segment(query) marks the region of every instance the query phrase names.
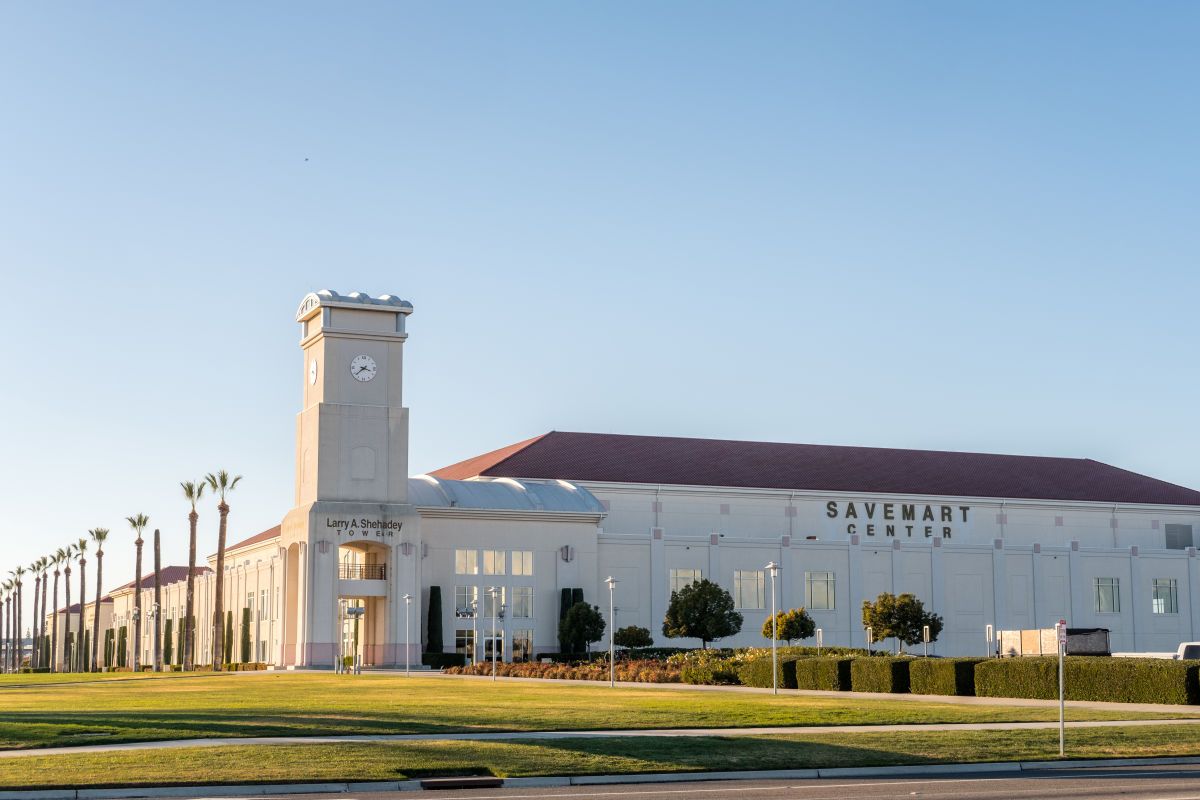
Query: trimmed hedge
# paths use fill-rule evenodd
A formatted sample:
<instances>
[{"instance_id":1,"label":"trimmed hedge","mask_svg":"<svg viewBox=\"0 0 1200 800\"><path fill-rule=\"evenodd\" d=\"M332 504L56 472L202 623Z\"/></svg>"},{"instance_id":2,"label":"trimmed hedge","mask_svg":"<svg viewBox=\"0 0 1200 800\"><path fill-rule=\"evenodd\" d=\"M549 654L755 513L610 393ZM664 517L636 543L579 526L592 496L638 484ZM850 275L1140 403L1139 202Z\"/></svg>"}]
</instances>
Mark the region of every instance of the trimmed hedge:
<instances>
[{"instance_id":1,"label":"trimmed hedge","mask_svg":"<svg viewBox=\"0 0 1200 800\"><path fill-rule=\"evenodd\" d=\"M854 658L851 663L851 689L856 692L901 693L908 693L910 689L910 665L913 659L907 658L880 657Z\"/></svg>"},{"instance_id":2,"label":"trimmed hedge","mask_svg":"<svg viewBox=\"0 0 1200 800\"><path fill-rule=\"evenodd\" d=\"M852 683L851 664L854 659L842 657L824 657L802 658L788 662L784 669L785 674L790 672L796 688L805 690L850 691Z\"/></svg>"},{"instance_id":3,"label":"trimmed hedge","mask_svg":"<svg viewBox=\"0 0 1200 800\"><path fill-rule=\"evenodd\" d=\"M912 694L975 696L975 666L987 660L983 658L921 658L911 662L909 667L910 677L910 690Z\"/></svg>"},{"instance_id":4,"label":"trimmed hedge","mask_svg":"<svg viewBox=\"0 0 1200 800\"><path fill-rule=\"evenodd\" d=\"M1183 705L1200 703L1200 661L1070 656L1064 662L1065 699L1112 702L1175 704ZM1052 657L1016 657L988 660L977 664L975 670L975 691L978 696L1046 699L1056 699L1058 695L1057 659Z\"/></svg>"},{"instance_id":5,"label":"trimmed hedge","mask_svg":"<svg viewBox=\"0 0 1200 800\"><path fill-rule=\"evenodd\" d=\"M743 685L761 688L772 688L772 659L769 652L764 655L758 655L743 662L737 669L737 677ZM786 689L797 689L795 665L796 656L787 656L779 655L778 687Z\"/></svg>"},{"instance_id":6,"label":"trimmed hedge","mask_svg":"<svg viewBox=\"0 0 1200 800\"><path fill-rule=\"evenodd\" d=\"M443 669L449 667L465 666L467 662L467 658L466 654L456 653L432 652L427 652L422 654L421 659L421 663L434 669Z\"/></svg>"}]
</instances>

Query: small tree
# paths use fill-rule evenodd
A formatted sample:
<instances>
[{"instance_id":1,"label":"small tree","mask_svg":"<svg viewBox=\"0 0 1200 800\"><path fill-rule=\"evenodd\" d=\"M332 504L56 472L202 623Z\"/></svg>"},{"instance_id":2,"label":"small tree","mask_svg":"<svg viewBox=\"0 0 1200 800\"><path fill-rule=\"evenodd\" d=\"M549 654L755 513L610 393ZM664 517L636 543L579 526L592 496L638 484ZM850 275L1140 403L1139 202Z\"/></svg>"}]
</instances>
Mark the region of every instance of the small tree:
<instances>
[{"instance_id":1,"label":"small tree","mask_svg":"<svg viewBox=\"0 0 1200 800\"><path fill-rule=\"evenodd\" d=\"M117 650L116 656L117 666L122 667L127 666L128 628L126 625L121 625L119 629L116 646Z\"/></svg>"},{"instance_id":2,"label":"small tree","mask_svg":"<svg viewBox=\"0 0 1200 800\"><path fill-rule=\"evenodd\" d=\"M668 638L696 638L701 640L702 647L706 649L709 642L737 634L742 628L743 616L735 610L732 597L725 589L707 579L702 579L672 593L669 606L662 627L663 634Z\"/></svg>"},{"instance_id":3,"label":"small tree","mask_svg":"<svg viewBox=\"0 0 1200 800\"><path fill-rule=\"evenodd\" d=\"M431 586L429 592L429 606L427 616L427 641L426 652L439 654L443 652L444 646L442 619L442 599L440 586Z\"/></svg>"},{"instance_id":4,"label":"small tree","mask_svg":"<svg viewBox=\"0 0 1200 800\"><path fill-rule=\"evenodd\" d=\"M230 609L225 612L224 628L221 643L223 647L222 653L226 663L231 663L233 643L233 623L232 610Z\"/></svg>"},{"instance_id":5,"label":"small tree","mask_svg":"<svg viewBox=\"0 0 1200 800\"><path fill-rule=\"evenodd\" d=\"M930 629L930 640L935 642L943 627L943 620L941 616L925 610L921 601L912 593L905 593L898 596L886 592L880 594L875 601L864 601L862 608L863 626L873 628L873 639L877 641L892 637L901 643L911 646L923 640L923 626L928 625Z\"/></svg>"},{"instance_id":6,"label":"small tree","mask_svg":"<svg viewBox=\"0 0 1200 800\"><path fill-rule=\"evenodd\" d=\"M565 630L564 626L567 615L573 605L572 598L572 590L569 588L562 588L560 594L560 601L558 635L559 649L560 653L568 653L573 652L573 643L565 634Z\"/></svg>"},{"instance_id":7,"label":"small tree","mask_svg":"<svg viewBox=\"0 0 1200 800\"><path fill-rule=\"evenodd\" d=\"M247 607L243 607L240 643L241 647L241 663L248 663L251 659L251 610Z\"/></svg>"},{"instance_id":8,"label":"small tree","mask_svg":"<svg viewBox=\"0 0 1200 800\"><path fill-rule=\"evenodd\" d=\"M802 640L812 637L815 632L815 623L804 607L778 612L775 616L775 636L777 640L787 641L789 645L795 640ZM765 621L762 628L762 636L768 639L772 638L772 618L768 617Z\"/></svg>"},{"instance_id":9,"label":"small tree","mask_svg":"<svg viewBox=\"0 0 1200 800\"><path fill-rule=\"evenodd\" d=\"M172 664L174 644L173 629L173 620L168 618L164 621L163 644L163 656L164 662L168 665Z\"/></svg>"},{"instance_id":10,"label":"small tree","mask_svg":"<svg viewBox=\"0 0 1200 800\"><path fill-rule=\"evenodd\" d=\"M654 644L650 632L647 628L636 626L628 626L614 631L614 646L629 648L639 648L650 647Z\"/></svg>"},{"instance_id":11,"label":"small tree","mask_svg":"<svg viewBox=\"0 0 1200 800\"><path fill-rule=\"evenodd\" d=\"M606 626L605 622L598 607L590 605L584 602L573 604L560 628L560 639L565 638L572 646L571 652L586 652L592 642L599 641L603 636Z\"/></svg>"}]
</instances>

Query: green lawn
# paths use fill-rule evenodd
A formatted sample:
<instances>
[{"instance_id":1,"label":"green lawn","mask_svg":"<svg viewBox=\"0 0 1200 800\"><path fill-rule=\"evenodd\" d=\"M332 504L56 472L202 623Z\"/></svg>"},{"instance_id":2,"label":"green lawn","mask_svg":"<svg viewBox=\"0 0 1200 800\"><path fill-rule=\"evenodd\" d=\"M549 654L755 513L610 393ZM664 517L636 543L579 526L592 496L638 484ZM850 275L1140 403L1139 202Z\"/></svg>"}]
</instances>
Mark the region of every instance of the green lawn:
<instances>
[{"instance_id":1,"label":"green lawn","mask_svg":"<svg viewBox=\"0 0 1200 800\"><path fill-rule=\"evenodd\" d=\"M554 681L531 683L375 674L344 676L323 673L253 673L232 675L98 676L6 676L0 683L0 749L188 738L287 735L379 734L496 731L729 727L958 722L1040 721L1057 719L1057 709L865 700L854 696L816 697L642 688L610 688L604 685ZM1130 719L1157 715L1103 712L1069 709L1069 719ZM1174 716L1196 715L1200 710L1183 706Z\"/></svg>"},{"instance_id":2,"label":"green lawn","mask_svg":"<svg viewBox=\"0 0 1200 800\"><path fill-rule=\"evenodd\" d=\"M433 742L312 745L229 746L0 759L0 788L170 784L396 780L436 775L477 774L516 776L800 768L1054 759L1057 752L1057 731L1048 730L1004 732L927 732L908 734L863 733L830 735L798 734L777 737L572 739L532 742ZM1068 758L1200 754L1200 725L1068 730Z\"/></svg>"}]
</instances>

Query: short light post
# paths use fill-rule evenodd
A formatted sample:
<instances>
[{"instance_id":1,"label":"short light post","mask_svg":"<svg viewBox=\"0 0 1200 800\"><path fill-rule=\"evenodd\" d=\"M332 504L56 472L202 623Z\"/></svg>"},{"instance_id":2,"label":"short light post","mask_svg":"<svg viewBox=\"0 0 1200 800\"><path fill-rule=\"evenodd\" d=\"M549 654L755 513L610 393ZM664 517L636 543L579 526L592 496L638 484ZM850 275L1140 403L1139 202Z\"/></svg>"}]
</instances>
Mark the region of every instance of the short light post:
<instances>
[{"instance_id":1,"label":"short light post","mask_svg":"<svg viewBox=\"0 0 1200 800\"><path fill-rule=\"evenodd\" d=\"M492 586L486 590L491 599L492 613L492 625L490 643L492 667L492 676L494 682L497 677L496 670L496 635L498 604L497 599L501 591L500 587Z\"/></svg>"},{"instance_id":2,"label":"short light post","mask_svg":"<svg viewBox=\"0 0 1200 800\"><path fill-rule=\"evenodd\" d=\"M160 660L157 652L160 646L157 636L157 621L160 611L160 604L156 602L152 604L148 615L152 621L151 629L155 638L154 647L152 671L157 672L161 671L160 666Z\"/></svg>"},{"instance_id":3,"label":"short light post","mask_svg":"<svg viewBox=\"0 0 1200 800\"><path fill-rule=\"evenodd\" d=\"M405 593L402 598L405 602L406 606L406 629L405 642L406 646L405 657L405 671L406 677L410 675L411 653L411 606L413 598L411 594Z\"/></svg>"},{"instance_id":4,"label":"short light post","mask_svg":"<svg viewBox=\"0 0 1200 800\"><path fill-rule=\"evenodd\" d=\"M471 662L473 666L478 664L478 651L479 647L478 624L478 599L473 599L470 605L472 624L472 629Z\"/></svg>"},{"instance_id":5,"label":"short light post","mask_svg":"<svg viewBox=\"0 0 1200 800\"><path fill-rule=\"evenodd\" d=\"M771 639L772 655L772 684L773 694L778 694L778 685L777 630L778 624L776 602L776 581L780 568L777 562L771 561L765 567L771 577L771 605L772 635Z\"/></svg>"},{"instance_id":6,"label":"short light post","mask_svg":"<svg viewBox=\"0 0 1200 800\"><path fill-rule=\"evenodd\" d=\"M604 580L608 587L610 596L609 633L609 656L610 688L615 686L614 638L615 618L614 593L618 581L611 576Z\"/></svg>"},{"instance_id":7,"label":"short light post","mask_svg":"<svg viewBox=\"0 0 1200 800\"><path fill-rule=\"evenodd\" d=\"M992 624L987 624L985 628L986 654L988 658L993 657L995 648L993 646L994 632L994 628Z\"/></svg>"},{"instance_id":8,"label":"short light post","mask_svg":"<svg viewBox=\"0 0 1200 800\"><path fill-rule=\"evenodd\" d=\"M930 625L924 625L923 627L922 636L924 644L924 655L927 659L929 654L930 632Z\"/></svg>"},{"instance_id":9,"label":"short light post","mask_svg":"<svg viewBox=\"0 0 1200 800\"><path fill-rule=\"evenodd\" d=\"M823 629L818 627L815 632L817 651L818 658L821 654L821 652L823 641Z\"/></svg>"},{"instance_id":10,"label":"short light post","mask_svg":"<svg viewBox=\"0 0 1200 800\"><path fill-rule=\"evenodd\" d=\"M868 651L868 655L873 655L872 644L873 646L873 627L867 625L866 629L866 636Z\"/></svg>"}]
</instances>

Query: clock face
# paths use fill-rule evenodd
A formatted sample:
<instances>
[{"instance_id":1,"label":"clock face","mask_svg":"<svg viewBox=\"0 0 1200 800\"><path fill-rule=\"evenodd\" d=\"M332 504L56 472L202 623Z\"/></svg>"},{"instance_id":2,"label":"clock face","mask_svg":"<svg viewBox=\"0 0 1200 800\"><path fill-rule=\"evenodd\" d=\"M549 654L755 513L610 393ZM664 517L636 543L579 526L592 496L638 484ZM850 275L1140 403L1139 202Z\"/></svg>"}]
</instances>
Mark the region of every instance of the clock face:
<instances>
[{"instance_id":1,"label":"clock face","mask_svg":"<svg viewBox=\"0 0 1200 800\"><path fill-rule=\"evenodd\" d=\"M317 381L318 373L318 363L315 358L310 362L309 375L310 384L315 385Z\"/></svg>"},{"instance_id":2,"label":"clock face","mask_svg":"<svg viewBox=\"0 0 1200 800\"><path fill-rule=\"evenodd\" d=\"M374 359L367 355L358 355L351 361L350 368L351 373L354 378L359 381L364 382L372 380L375 376L377 372L377 365Z\"/></svg>"}]
</instances>

